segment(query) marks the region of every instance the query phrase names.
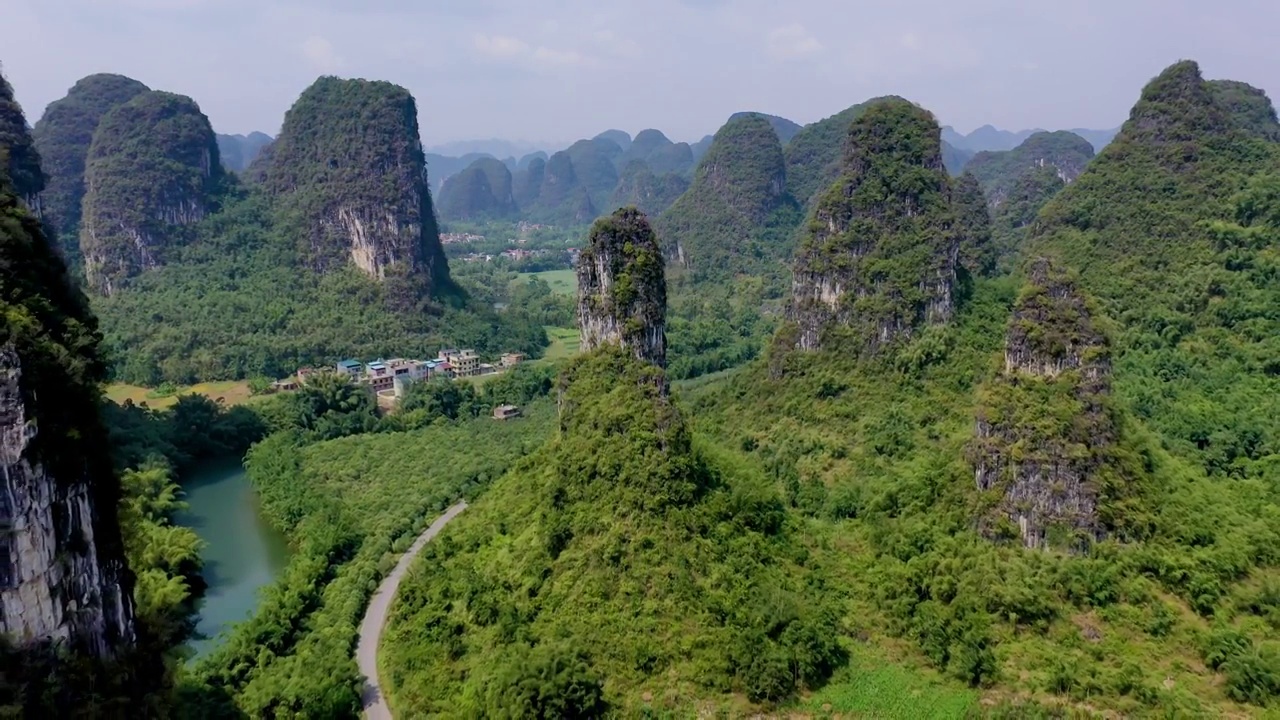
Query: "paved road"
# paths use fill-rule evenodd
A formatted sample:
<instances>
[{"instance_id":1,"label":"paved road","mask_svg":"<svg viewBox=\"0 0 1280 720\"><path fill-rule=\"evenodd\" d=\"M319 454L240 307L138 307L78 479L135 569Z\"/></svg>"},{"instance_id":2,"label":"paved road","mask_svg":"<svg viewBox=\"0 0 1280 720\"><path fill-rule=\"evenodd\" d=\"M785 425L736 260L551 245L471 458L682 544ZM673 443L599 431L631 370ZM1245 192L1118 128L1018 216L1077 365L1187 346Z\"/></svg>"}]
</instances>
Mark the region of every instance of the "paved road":
<instances>
[{"instance_id":1,"label":"paved road","mask_svg":"<svg viewBox=\"0 0 1280 720\"><path fill-rule=\"evenodd\" d=\"M377 653L390 605L409 566L428 541L435 537L447 523L468 507L465 501L459 501L438 518L421 534L401 557L392 571L381 583L371 599L360 627L357 655L359 669L366 679L362 693L362 703L365 716L371 720L391 720L392 716L379 686L378 675Z\"/></svg>"}]
</instances>

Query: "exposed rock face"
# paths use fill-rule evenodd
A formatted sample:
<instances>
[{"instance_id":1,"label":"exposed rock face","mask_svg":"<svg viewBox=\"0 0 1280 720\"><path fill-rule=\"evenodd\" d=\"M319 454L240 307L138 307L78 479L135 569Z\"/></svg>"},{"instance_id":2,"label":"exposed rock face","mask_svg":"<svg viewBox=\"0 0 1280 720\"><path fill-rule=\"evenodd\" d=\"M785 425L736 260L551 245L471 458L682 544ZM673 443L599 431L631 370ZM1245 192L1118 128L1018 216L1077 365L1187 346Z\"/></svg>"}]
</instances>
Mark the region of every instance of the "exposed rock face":
<instances>
[{"instance_id":1,"label":"exposed rock face","mask_svg":"<svg viewBox=\"0 0 1280 720\"><path fill-rule=\"evenodd\" d=\"M657 220L657 227L667 245L668 256L698 277L717 276L745 271L747 263L754 258L782 259L790 249L782 242L763 243L762 232L776 213L789 211L797 222L799 215L796 204L787 191L785 163L781 145L773 128L763 116L748 113L729 122L717 133L712 146L700 162L688 190Z\"/></svg>"},{"instance_id":2,"label":"exposed rock face","mask_svg":"<svg viewBox=\"0 0 1280 720\"><path fill-rule=\"evenodd\" d=\"M68 285L65 266L43 234L40 222L22 208L7 182L0 179L0 286L5 288L0 314L23 322L0 324L0 630L17 649L57 642L102 657L133 641L132 577L125 564L116 511L119 490L108 455L106 433L98 417L97 389L105 370L97 355L98 334L84 297Z\"/></svg>"},{"instance_id":3,"label":"exposed rock face","mask_svg":"<svg viewBox=\"0 0 1280 720\"><path fill-rule=\"evenodd\" d=\"M997 152L986 151L978 153L965 165L965 172L973 174L979 181L991 207L996 208L1006 201L1009 193L1023 176L1040 168L1051 168L1064 183L1071 183L1083 172L1086 165L1094 156L1093 145L1083 138L1068 131L1048 132L1041 131L1033 134L1013 150Z\"/></svg>"},{"instance_id":4,"label":"exposed rock face","mask_svg":"<svg viewBox=\"0 0 1280 720\"><path fill-rule=\"evenodd\" d=\"M34 127L33 135L41 157L41 165L48 176L48 185L44 195L46 214L59 233L64 255L70 258L79 258L79 232L82 202L85 192L85 178L86 164L94 133L104 116L114 108L149 90L146 85L130 78L112 74L94 74L78 80L65 97L50 104Z\"/></svg>"},{"instance_id":5,"label":"exposed rock face","mask_svg":"<svg viewBox=\"0 0 1280 720\"><path fill-rule=\"evenodd\" d=\"M28 128L22 109L15 99L12 87L4 77L0 75L0 160L3 164L0 170L9 177L17 194L38 216L42 216L41 195L45 188L46 179L41 167L41 159Z\"/></svg>"},{"instance_id":6,"label":"exposed rock face","mask_svg":"<svg viewBox=\"0 0 1280 720\"><path fill-rule=\"evenodd\" d=\"M124 565L118 558L112 563L99 556L95 532L101 521L95 515L88 484L80 477L63 484L31 456L30 449L39 432L35 418L28 416L22 390L23 378L22 364L12 343L0 347L0 496L0 524L6 531L0 538L0 632L19 646L51 640L81 645L102 657L122 642L132 642L131 603L120 579Z\"/></svg>"},{"instance_id":7,"label":"exposed rock face","mask_svg":"<svg viewBox=\"0 0 1280 720\"><path fill-rule=\"evenodd\" d=\"M1000 535L1002 518L1012 522L1025 547L1068 549L1101 537L1103 530L1099 517L1100 492L1110 450L1117 440L1117 426L1106 404L1110 391L1111 364L1108 338L1097 326L1088 300L1072 278L1045 258L1031 262L1028 282L1017 303L1006 336L1003 373L985 389L976 425L976 437L971 453L977 487L994 494L995 511L981 522L987 534Z\"/></svg>"},{"instance_id":8,"label":"exposed rock face","mask_svg":"<svg viewBox=\"0 0 1280 720\"><path fill-rule=\"evenodd\" d=\"M416 104L408 90L390 83L322 77L305 90L287 113L280 134L272 146L263 184L286 213L295 213L304 226L303 257L312 270L323 273L352 263L367 276L379 280L402 275L417 279L427 294L449 282L447 262L434 225L424 153L419 138Z\"/></svg>"},{"instance_id":9,"label":"exposed rock face","mask_svg":"<svg viewBox=\"0 0 1280 720\"><path fill-rule=\"evenodd\" d=\"M140 273L163 265L169 249L190 241L189 227L202 220L210 209L223 173L214 134L208 120L191 98L151 90L106 113L95 132L87 163L80 246L89 285L102 294L111 295Z\"/></svg>"},{"instance_id":10,"label":"exposed rock face","mask_svg":"<svg viewBox=\"0 0 1280 720\"><path fill-rule=\"evenodd\" d=\"M920 325L943 323L952 318L958 243L949 179L942 164L938 125L930 113L902 99L888 99L871 104L851 126L842 176L817 203L795 260L791 317L799 326L798 347L810 350L821 348L828 332L839 327L852 330L864 348L870 350L909 335Z\"/></svg>"},{"instance_id":11,"label":"exposed rock face","mask_svg":"<svg viewBox=\"0 0 1280 720\"><path fill-rule=\"evenodd\" d=\"M634 208L623 208L595 222L590 232L588 244L578 259L578 318L584 352L608 344L614 344L630 350L636 357L662 367L666 364L666 286L663 261L657 238L644 215Z\"/></svg>"}]
</instances>

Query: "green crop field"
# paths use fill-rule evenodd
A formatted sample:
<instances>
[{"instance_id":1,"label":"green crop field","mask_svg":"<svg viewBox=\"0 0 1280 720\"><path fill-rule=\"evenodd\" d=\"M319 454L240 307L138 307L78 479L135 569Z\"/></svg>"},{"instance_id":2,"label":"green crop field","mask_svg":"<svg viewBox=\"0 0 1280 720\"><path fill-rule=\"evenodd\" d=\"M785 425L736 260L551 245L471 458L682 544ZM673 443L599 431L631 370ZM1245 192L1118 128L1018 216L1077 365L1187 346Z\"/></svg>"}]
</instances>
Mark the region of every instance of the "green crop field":
<instances>
[{"instance_id":1,"label":"green crop field","mask_svg":"<svg viewBox=\"0 0 1280 720\"><path fill-rule=\"evenodd\" d=\"M528 279L536 276L549 284L553 292L564 295L575 295L577 291L577 283L575 271L571 269L564 269L520 274L521 279Z\"/></svg>"}]
</instances>

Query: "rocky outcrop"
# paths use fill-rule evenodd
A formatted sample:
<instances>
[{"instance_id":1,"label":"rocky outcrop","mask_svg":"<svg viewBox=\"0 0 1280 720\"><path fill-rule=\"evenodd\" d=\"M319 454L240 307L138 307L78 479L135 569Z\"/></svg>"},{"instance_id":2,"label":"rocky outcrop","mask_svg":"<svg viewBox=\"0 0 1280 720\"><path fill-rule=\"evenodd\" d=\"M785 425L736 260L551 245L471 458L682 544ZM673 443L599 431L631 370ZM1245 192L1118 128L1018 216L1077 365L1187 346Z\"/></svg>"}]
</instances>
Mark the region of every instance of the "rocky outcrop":
<instances>
[{"instance_id":1,"label":"rocky outcrop","mask_svg":"<svg viewBox=\"0 0 1280 720\"><path fill-rule=\"evenodd\" d=\"M150 89L142 83L124 76L111 74L94 74L78 80L68 91L66 96L50 104L34 127L33 135L48 182L44 195L44 203L47 217L58 231L64 256L78 260L82 201L84 196L86 163L94 134L103 117L110 111Z\"/></svg>"},{"instance_id":2,"label":"rocky outcrop","mask_svg":"<svg viewBox=\"0 0 1280 720\"><path fill-rule=\"evenodd\" d=\"M1041 131L1033 134L1013 150L997 152L986 151L976 154L965 166L965 172L974 175L979 181L991 207L998 208L1006 201L1009 193L1024 175L1042 168L1051 168L1064 183L1072 183L1082 172L1094 155L1093 145L1085 139L1068 131L1048 132Z\"/></svg>"},{"instance_id":3,"label":"rocky outcrop","mask_svg":"<svg viewBox=\"0 0 1280 720\"><path fill-rule=\"evenodd\" d=\"M0 171L8 177L18 195L37 216L42 216L41 195L46 185L46 179L41 167L41 158L27 126L24 113L14 97L13 88L4 77L0 75Z\"/></svg>"},{"instance_id":4,"label":"rocky outcrop","mask_svg":"<svg viewBox=\"0 0 1280 720\"><path fill-rule=\"evenodd\" d=\"M85 298L68 283L65 266L43 234L41 223L22 207L5 179L0 181L0 286L6 289L0 301L0 315L22 321L0 324L0 631L17 650L61 644L102 658L133 642L132 577L126 567L116 513L119 491L108 453L105 430L98 417L98 388L106 372L97 354L99 337Z\"/></svg>"},{"instance_id":5,"label":"rocky outcrop","mask_svg":"<svg viewBox=\"0 0 1280 720\"><path fill-rule=\"evenodd\" d=\"M978 489L991 494L993 510L980 520L983 531L992 536L1016 535L1027 548L1073 549L1103 536L1099 514L1101 479L1118 438L1117 424L1108 406L1111 372L1109 339L1098 326L1091 305L1072 277L1046 259L1037 259L1029 265L1028 280L1017 302L1006 335L1003 370L983 391L970 455Z\"/></svg>"},{"instance_id":6,"label":"rocky outcrop","mask_svg":"<svg viewBox=\"0 0 1280 720\"><path fill-rule=\"evenodd\" d=\"M938 124L930 113L902 99L887 99L872 104L851 125L842 176L817 203L796 255L790 316L799 326L798 347L809 350L823 348L829 331L852 332L861 348L872 351L899 338L910 336L919 325L943 323L952 317L958 243L950 182L942 163Z\"/></svg>"},{"instance_id":7,"label":"rocky outcrop","mask_svg":"<svg viewBox=\"0 0 1280 720\"><path fill-rule=\"evenodd\" d=\"M301 224L301 257L314 272L325 273L351 264L375 280L404 276L415 279L424 295L433 293L449 283L448 267L433 220L424 153L420 142L415 99L404 88L385 82L322 77L305 90L286 115L281 131L273 144L262 184L276 199L283 216Z\"/></svg>"},{"instance_id":8,"label":"rocky outcrop","mask_svg":"<svg viewBox=\"0 0 1280 720\"><path fill-rule=\"evenodd\" d=\"M106 563L99 555L95 532L101 523L94 510L86 478L56 479L32 454L31 449L39 434L38 422L28 414L24 398L22 363L12 343L0 346L0 469L0 609L0 632L19 647L49 641L79 645L102 657L120 644L132 641L131 603L120 577L124 569L121 559Z\"/></svg>"},{"instance_id":9,"label":"rocky outcrop","mask_svg":"<svg viewBox=\"0 0 1280 720\"><path fill-rule=\"evenodd\" d=\"M109 297L140 273L163 265L170 250L191 241L191 227L210 211L223 175L214 131L196 103L188 97L150 90L107 112L96 129L87 162L80 245L89 287Z\"/></svg>"},{"instance_id":10,"label":"rocky outcrop","mask_svg":"<svg viewBox=\"0 0 1280 720\"><path fill-rule=\"evenodd\" d=\"M582 351L589 351L602 345L613 344L628 349L638 358L662 367L666 365L666 285L662 255L657 238L646 217L635 208L624 208L596 221L590 231L588 243L579 256L577 271L578 287L578 314Z\"/></svg>"}]
</instances>

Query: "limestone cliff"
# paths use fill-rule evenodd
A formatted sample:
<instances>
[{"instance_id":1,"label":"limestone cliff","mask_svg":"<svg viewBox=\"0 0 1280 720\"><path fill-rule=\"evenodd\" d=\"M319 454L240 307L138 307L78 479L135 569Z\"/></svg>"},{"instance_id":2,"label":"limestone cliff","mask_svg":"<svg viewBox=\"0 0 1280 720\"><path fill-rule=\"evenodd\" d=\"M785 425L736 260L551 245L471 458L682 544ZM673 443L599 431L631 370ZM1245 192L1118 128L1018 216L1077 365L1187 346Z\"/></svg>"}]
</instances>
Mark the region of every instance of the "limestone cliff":
<instances>
[{"instance_id":1,"label":"limestone cliff","mask_svg":"<svg viewBox=\"0 0 1280 720\"><path fill-rule=\"evenodd\" d=\"M871 351L900 337L910 336L920 325L947 322L952 315L958 244L949 178L942 164L938 125L930 113L903 99L887 99L872 104L851 124L842 175L816 204L796 254L790 318L799 325L798 347L811 350L823 347L830 331L852 331L857 345Z\"/></svg>"},{"instance_id":2,"label":"limestone cliff","mask_svg":"<svg viewBox=\"0 0 1280 720\"><path fill-rule=\"evenodd\" d=\"M606 344L619 345L629 350L638 358L662 367L666 365L666 285L663 260L657 237L643 214L634 208L623 208L595 222L590 232L587 246L580 254L577 268L578 290L578 314L582 351L588 351Z\"/></svg>"},{"instance_id":3,"label":"limestone cliff","mask_svg":"<svg viewBox=\"0 0 1280 720\"><path fill-rule=\"evenodd\" d=\"M79 259L79 229L81 222L81 206L85 191L85 173L87 159L94 132L107 112L149 90L147 86L133 79L113 74L95 74L83 78L68 90L67 95L48 106L32 132L48 182L43 198L46 215L58 232L64 254L67 258Z\"/></svg>"},{"instance_id":4,"label":"limestone cliff","mask_svg":"<svg viewBox=\"0 0 1280 720\"><path fill-rule=\"evenodd\" d=\"M6 180L0 177L0 287L5 287L0 313L11 321L0 325L0 631L16 650L58 643L102 658L133 642L132 577L126 566L116 513L119 489L108 454L105 431L98 417L98 388L106 370L97 353L99 337L84 297L68 284L65 265L47 241L40 222L23 207Z\"/></svg>"},{"instance_id":5,"label":"limestone cliff","mask_svg":"<svg viewBox=\"0 0 1280 720\"><path fill-rule=\"evenodd\" d=\"M385 280L390 275L412 277L424 293L432 293L449 283L448 266L435 227L423 150L420 141L415 99L404 88L385 82L322 77L305 90L287 113L280 133L271 147L263 175L265 188L275 198L283 216L299 224L303 263L321 274L351 263L372 279Z\"/></svg>"},{"instance_id":6,"label":"limestone cliff","mask_svg":"<svg viewBox=\"0 0 1280 720\"><path fill-rule=\"evenodd\" d=\"M80 233L80 247L90 288L110 296L139 274L164 264L169 249L191 241L191 226L203 219L213 206L223 175L215 136L208 120L195 102L188 97L150 90L107 112L97 127L89 152L85 175L86 189Z\"/></svg>"},{"instance_id":7,"label":"limestone cliff","mask_svg":"<svg viewBox=\"0 0 1280 720\"><path fill-rule=\"evenodd\" d=\"M1113 484L1109 457L1118 439L1117 424L1108 405L1111 379L1110 343L1094 316L1091 304L1074 279L1058 266L1042 258L1030 263L1027 283L1019 297L1007 330L1002 371L983 391L970 455L978 489L990 492L994 509L979 521L985 533L996 536L1016 533L1026 547L1069 549L1102 537L1103 529L1098 510L1108 486Z\"/></svg>"}]
</instances>

